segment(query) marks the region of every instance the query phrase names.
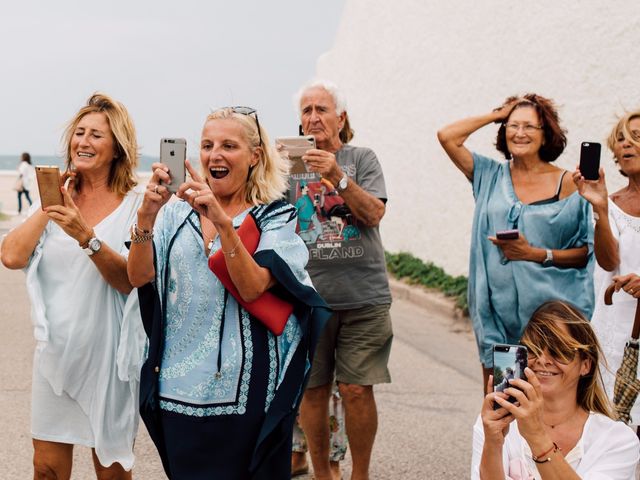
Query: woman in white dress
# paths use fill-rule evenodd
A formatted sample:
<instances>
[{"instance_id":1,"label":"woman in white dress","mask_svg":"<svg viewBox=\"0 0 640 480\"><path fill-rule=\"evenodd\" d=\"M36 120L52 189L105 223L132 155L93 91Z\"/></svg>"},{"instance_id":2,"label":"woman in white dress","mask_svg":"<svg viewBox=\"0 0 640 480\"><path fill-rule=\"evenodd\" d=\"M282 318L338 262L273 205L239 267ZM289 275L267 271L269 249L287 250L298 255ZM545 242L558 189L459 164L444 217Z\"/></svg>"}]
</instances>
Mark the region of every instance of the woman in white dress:
<instances>
[{"instance_id":1,"label":"woman in white dress","mask_svg":"<svg viewBox=\"0 0 640 480\"><path fill-rule=\"evenodd\" d=\"M607 142L622 175L628 178L628 185L609 196L606 188L604 171L600 169L600 178L596 181L585 180L577 170L574 174L574 180L578 186L580 194L593 205L595 223L595 234L594 243L597 266L595 272L596 307L592 319L592 324L604 351L607 365L602 371L606 392L612 399L616 371L620 366L625 345L631 334L637 302L640 294L640 110L623 116L613 129ZM612 307L604 305L604 291L614 281L618 293L614 294ZM640 425L640 402L636 401L631 411L632 425Z\"/></svg>"},{"instance_id":2,"label":"woman in white dress","mask_svg":"<svg viewBox=\"0 0 640 480\"><path fill-rule=\"evenodd\" d=\"M17 190L18 214L22 214L22 196L24 195L30 207L33 203L30 195L36 182L35 169L31 163L31 157L29 153L25 152L21 156L21 160L18 167L19 180L21 184L21 188Z\"/></svg>"},{"instance_id":3,"label":"woman in white dress","mask_svg":"<svg viewBox=\"0 0 640 480\"><path fill-rule=\"evenodd\" d=\"M512 385L503 392L492 392L486 395L480 417L474 426L471 479L548 480L600 479L615 480L629 480L633 478L640 456L640 444L634 432L623 423L614 420L611 405L603 389L599 369L601 350L592 327L578 309L562 301L551 301L543 304L534 312L524 331L521 342L528 350L528 368L524 369L527 380L517 379L511 380ZM507 402L508 395L515 397L516 403ZM493 403L498 403L500 408L494 410ZM488 388L493 384L490 377Z\"/></svg>"},{"instance_id":4,"label":"woman in white dress","mask_svg":"<svg viewBox=\"0 0 640 480\"><path fill-rule=\"evenodd\" d=\"M143 340L136 294L127 278L125 242L143 194L137 187L134 172L138 158L135 130L127 111L123 105L102 94L94 94L70 122L64 134L67 171L60 180L70 179L66 187L61 187L65 205L42 208L35 203L27 220L7 235L2 245L1 261L9 269L24 269L31 303L35 337L37 342L33 366L31 427L34 449L34 479L70 479L73 444L92 447L97 479L131 479L134 439L137 428L138 369L140 364L136 355Z\"/></svg>"}]
</instances>

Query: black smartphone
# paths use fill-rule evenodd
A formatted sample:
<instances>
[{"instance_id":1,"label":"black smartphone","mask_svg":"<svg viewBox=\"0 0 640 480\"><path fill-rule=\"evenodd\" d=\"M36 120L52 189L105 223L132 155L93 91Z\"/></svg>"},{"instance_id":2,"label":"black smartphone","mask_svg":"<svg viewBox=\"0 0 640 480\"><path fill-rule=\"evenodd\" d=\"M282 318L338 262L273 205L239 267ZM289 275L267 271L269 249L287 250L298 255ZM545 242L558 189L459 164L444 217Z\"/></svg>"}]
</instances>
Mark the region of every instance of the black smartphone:
<instances>
[{"instance_id":1,"label":"black smartphone","mask_svg":"<svg viewBox=\"0 0 640 480\"><path fill-rule=\"evenodd\" d=\"M160 148L160 162L168 166L171 179L171 183L166 185L167 189L172 193L176 193L181 184L185 182L186 178L186 167L185 163L186 157L186 140L182 138L162 138Z\"/></svg>"},{"instance_id":2,"label":"black smartphone","mask_svg":"<svg viewBox=\"0 0 640 480\"><path fill-rule=\"evenodd\" d=\"M519 237L519 230L517 229L512 229L510 230L505 230L497 231L496 234L496 238L502 240L509 240L518 239Z\"/></svg>"},{"instance_id":3,"label":"black smartphone","mask_svg":"<svg viewBox=\"0 0 640 480\"><path fill-rule=\"evenodd\" d=\"M582 142L581 147L579 168L582 176L588 180L599 180L599 172L601 149L601 144L596 142Z\"/></svg>"},{"instance_id":4,"label":"black smartphone","mask_svg":"<svg viewBox=\"0 0 640 480\"><path fill-rule=\"evenodd\" d=\"M527 348L521 345L496 344L493 348L493 380L494 392L502 392L506 388L510 386L510 380L518 378L526 380L526 376L524 371L527 366ZM512 403L517 402L513 396L509 396L508 401ZM500 408L496 401L494 403L494 409Z\"/></svg>"}]
</instances>

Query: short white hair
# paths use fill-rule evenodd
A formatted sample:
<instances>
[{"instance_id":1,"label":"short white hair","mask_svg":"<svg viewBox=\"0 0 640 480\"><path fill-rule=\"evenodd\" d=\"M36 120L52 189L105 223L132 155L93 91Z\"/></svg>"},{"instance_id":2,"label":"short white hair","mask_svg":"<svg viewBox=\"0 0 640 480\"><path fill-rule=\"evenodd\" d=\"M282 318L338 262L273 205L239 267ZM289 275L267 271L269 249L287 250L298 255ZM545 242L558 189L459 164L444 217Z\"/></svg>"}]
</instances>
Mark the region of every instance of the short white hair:
<instances>
[{"instance_id":1,"label":"short white hair","mask_svg":"<svg viewBox=\"0 0 640 480\"><path fill-rule=\"evenodd\" d=\"M293 98L294 102L294 107L300 116L301 112L300 105L302 96L309 90L316 88L322 88L330 94L334 101L337 115L340 115L347 110L347 104L345 95L343 93L334 82L324 79L317 78L302 86L294 96Z\"/></svg>"}]
</instances>

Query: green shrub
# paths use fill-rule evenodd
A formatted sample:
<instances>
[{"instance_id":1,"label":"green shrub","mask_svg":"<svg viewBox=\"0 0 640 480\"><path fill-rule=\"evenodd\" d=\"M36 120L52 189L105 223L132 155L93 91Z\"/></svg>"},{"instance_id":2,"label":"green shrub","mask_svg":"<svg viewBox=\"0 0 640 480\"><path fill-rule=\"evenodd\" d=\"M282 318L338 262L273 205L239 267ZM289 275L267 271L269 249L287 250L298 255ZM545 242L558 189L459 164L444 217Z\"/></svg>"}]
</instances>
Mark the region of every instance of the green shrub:
<instances>
[{"instance_id":1,"label":"green shrub","mask_svg":"<svg viewBox=\"0 0 640 480\"><path fill-rule=\"evenodd\" d=\"M433 288L441 291L447 296L456 298L456 307L461 309L468 316L467 288L468 282L467 277L463 276L453 277L449 275L441 268L430 262L425 263L420 259L407 252L393 253L385 252L388 271L397 278L406 280L410 283L422 285L429 288Z\"/></svg>"}]
</instances>

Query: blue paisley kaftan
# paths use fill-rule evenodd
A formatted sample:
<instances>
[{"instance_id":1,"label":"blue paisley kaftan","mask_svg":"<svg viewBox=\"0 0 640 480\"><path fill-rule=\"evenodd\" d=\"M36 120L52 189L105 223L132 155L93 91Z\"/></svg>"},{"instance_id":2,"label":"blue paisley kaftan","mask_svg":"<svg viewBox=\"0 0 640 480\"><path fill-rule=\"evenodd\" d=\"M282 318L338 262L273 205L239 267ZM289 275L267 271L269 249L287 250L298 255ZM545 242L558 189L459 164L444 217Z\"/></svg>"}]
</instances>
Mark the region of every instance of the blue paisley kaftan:
<instances>
[{"instance_id":1,"label":"blue paisley kaftan","mask_svg":"<svg viewBox=\"0 0 640 480\"><path fill-rule=\"evenodd\" d=\"M576 306L590 319L594 306L593 273L593 229L590 204L576 192L556 202L536 205L523 204L517 197L512 183L509 163L496 161L474 153L473 192L476 203L472 230L468 289L469 307L481 361L485 367L492 367L492 348L495 343L517 344L530 317L536 308L546 301L557 299L566 301ZM538 263L527 261L508 261L499 249L486 237L495 235L496 231L517 228L533 247L555 249L567 249L588 245L588 265L583 268L544 267Z\"/></svg>"},{"instance_id":2,"label":"blue paisley kaftan","mask_svg":"<svg viewBox=\"0 0 640 480\"><path fill-rule=\"evenodd\" d=\"M166 205L155 227L156 307L151 321L148 308L142 307L150 343L149 358L143 369L141 396L143 419L153 422L150 432L161 454L169 478L206 478L214 474L226 478L277 478L279 467L290 468L290 429L284 428L276 437L268 432L283 421L287 423L295 412L310 363L314 332L323 324L329 310L314 290L305 268L309 251L295 232L296 212L291 205L281 202L251 208L233 218L234 227L239 227L246 215L253 215L261 232L259 244L254 257L259 264L270 269L279 284L274 291L296 305L282 335L276 337L239 305L208 267L198 215L184 201ZM264 462L259 454L261 441L268 433L283 449L274 466L273 446L269 447L271 460ZM203 448L207 457L200 462L194 452ZM221 247L217 238L212 245L211 255ZM272 405L278 394L285 399ZM163 335L158 335L159 319ZM188 441L180 431L188 432Z\"/></svg>"}]
</instances>

